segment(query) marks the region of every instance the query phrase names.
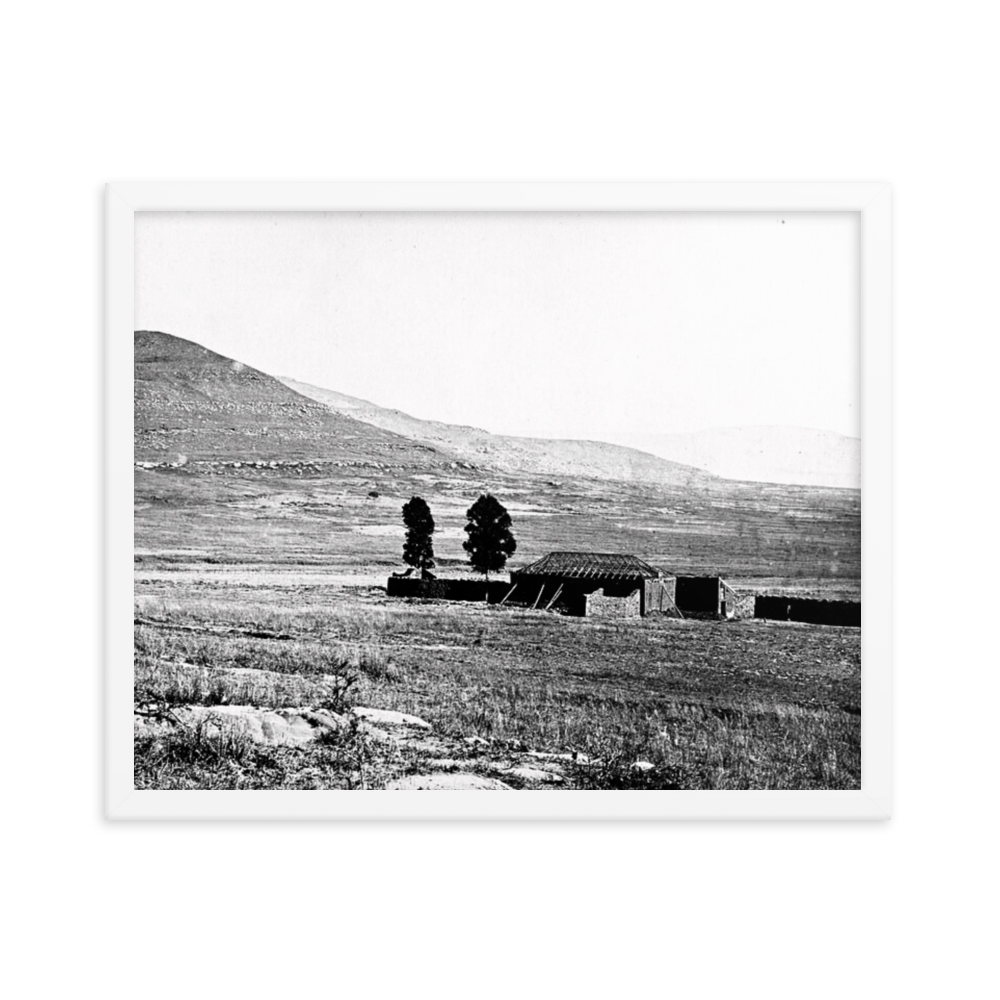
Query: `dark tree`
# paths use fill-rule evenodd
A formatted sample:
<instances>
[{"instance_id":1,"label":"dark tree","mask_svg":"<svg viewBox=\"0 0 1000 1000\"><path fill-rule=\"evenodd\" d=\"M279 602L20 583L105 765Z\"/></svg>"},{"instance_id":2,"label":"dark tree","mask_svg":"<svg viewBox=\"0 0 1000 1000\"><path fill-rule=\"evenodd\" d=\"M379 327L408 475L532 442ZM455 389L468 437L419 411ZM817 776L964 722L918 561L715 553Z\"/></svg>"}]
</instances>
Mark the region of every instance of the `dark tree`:
<instances>
[{"instance_id":1,"label":"dark tree","mask_svg":"<svg viewBox=\"0 0 1000 1000\"><path fill-rule=\"evenodd\" d=\"M403 559L406 564L421 570L422 576L426 576L429 570L435 566L432 538L435 527L434 521L427 503L421 497L413 497L402 508L403 518L406 529L406 536L403 551Z\"/></svg>"},{"instance_id":2,"label":"dark tree","mask_svg":"<svg viewBox=\"0 0 1000 1000\"><path fill-rule=\"evenodd\" d=\"M468 538L463 544L463 548L468 552L471 565L477 571L485 574L488 582L490 572L502 571L508 559L516 550L516 542L511 531L511 519L505 507L490 494L483 494L467 512L468 522L465 528Z\"/></svg>"}]
</instances>

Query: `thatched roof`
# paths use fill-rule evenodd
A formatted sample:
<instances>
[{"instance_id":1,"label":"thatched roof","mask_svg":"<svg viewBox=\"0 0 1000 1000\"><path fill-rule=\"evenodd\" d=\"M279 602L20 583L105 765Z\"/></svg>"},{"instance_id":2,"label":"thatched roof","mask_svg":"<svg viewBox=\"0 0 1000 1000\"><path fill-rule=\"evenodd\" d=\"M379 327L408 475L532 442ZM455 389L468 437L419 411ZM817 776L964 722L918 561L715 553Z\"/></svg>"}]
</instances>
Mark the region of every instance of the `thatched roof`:
<instances>
[{"instance_id":1,"label":"thatched roof","mask_svg":"<svg viewBox=\"0 0 1000 1000\"><path fill-rule=\"evenodd\" d=\"M657 578L663 575L660 571L634 556L625 554L607 554L584 552L553 552L517 571L520 575L531 576L564 577L571 579L593 579L624 580L640 578Z\"/></svg>"}]
</instances>

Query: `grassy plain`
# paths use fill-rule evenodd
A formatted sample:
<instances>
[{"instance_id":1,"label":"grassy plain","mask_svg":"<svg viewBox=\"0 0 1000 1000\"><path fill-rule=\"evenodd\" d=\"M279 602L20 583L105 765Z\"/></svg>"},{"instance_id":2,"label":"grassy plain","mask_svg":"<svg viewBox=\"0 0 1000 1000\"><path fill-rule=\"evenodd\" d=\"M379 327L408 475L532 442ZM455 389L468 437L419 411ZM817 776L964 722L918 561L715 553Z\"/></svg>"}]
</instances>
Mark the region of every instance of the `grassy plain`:
<instances>
[{"instance_id":1,"label":"grassy plain","mask_svg":"<svg viewBox=\"0 0 1000 1000\"><path fill-rule=\"evenodd\" d=\"M519 549L512 564L523 564L551 549L628 550L672 572L722 572L738 586L827 597L858 595L859 521L856 493L736 484L695 496L671 488L590 480L511 479L490 482L379 472L294 477L262 472L220 476L191 469L136 472L136 700L141 704L343 708L350 704L403 711L427 719L451 748L479 747L481 775L495 774L498 759L516 750L576 756L562 788L857 788L860 782L860 631L759 621L713 623L650 618L618 624L496 606L389 600L383 591L386 574L400 567L401 505L414 493L426 497L436 518L439 573L467 573L461 551L463 513L483 488L491 488L512 511ZM136 779L138 787L375 787L427 764L355 735L308 748L269 748L198 731L181 738L149 730L136 736ZM637 759L653 766L637 772Z\"/></svg>"}]
</instances>

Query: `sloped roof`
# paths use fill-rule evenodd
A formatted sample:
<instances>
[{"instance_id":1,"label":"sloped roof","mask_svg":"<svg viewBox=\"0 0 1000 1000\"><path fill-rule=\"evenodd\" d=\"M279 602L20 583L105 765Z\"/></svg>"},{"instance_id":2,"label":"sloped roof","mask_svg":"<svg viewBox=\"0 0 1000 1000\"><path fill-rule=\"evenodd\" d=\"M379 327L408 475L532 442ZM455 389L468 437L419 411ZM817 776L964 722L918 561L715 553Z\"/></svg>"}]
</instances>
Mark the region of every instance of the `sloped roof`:
<instances>
[{"instance_id":1,"label":"sloped roof","mask_svg":"<svg viewBox=\"0 0 1000 1000\"><path fill-rule=\"evenodd\" d=\"M517 571L523 575L559 576L575 579L617 579L656 578L662 576L661 572L633 555L621 554L606 554L586 552L553 552Z\"/></svg>"}]
</instances>

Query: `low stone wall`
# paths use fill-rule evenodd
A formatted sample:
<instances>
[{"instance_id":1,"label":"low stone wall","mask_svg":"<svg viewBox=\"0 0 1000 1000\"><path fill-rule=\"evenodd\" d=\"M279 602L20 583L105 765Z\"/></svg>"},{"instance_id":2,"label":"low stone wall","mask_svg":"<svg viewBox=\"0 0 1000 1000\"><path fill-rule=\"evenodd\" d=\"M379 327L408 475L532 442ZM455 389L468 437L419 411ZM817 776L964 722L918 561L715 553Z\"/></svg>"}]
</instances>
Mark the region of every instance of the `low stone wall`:
<instances>
[{"instance_id":1,"label":"low stone wall","mask_svg":"<svg viewBox=\"0 0 1000 1000\"><path fill-rule=\"evenodd\" d=\"M586 595L585 613L586 617L607 618L636 618L641 616L641 590L637 587L632 593L625 596L606 596L603 588Z\"/></svg>"},{"instance_id":2,"label":"low stone wall","mask_svg":"<svg viewBox=\"0 0 1000 1000\"><path fill-rule=\"evenodd\" d=\"M851 627L861 627L861 602L811 599L760 595L755 599L754 614L756 618Z\"/></svg>"},{"instance_id":3,"label":"low stone wall","mask_svg":"<svg viewBox=\"0 0 1000 1000\"><path fill-rule=\"evenodd\" d=\"M485 580L446 579L423 580L418 578L390 577L387 582L387 595L393 597L427 599L438 599L456 601L471 601L499 603L510 590L511 586L509 582L501 580L491 580L488 585Z\"/></svg>"},{"instance_id":4,"label":"low stone wall","mask_svg":"<svg viewBox=\"0 0 1000 1000\"><path fill-rule=\"evenodd\" d=\"M722 580L723 598L725 615L726 619L736 619L753 618L755 614L756 594L738 591Z\"/></svg>"}]
</instances>

